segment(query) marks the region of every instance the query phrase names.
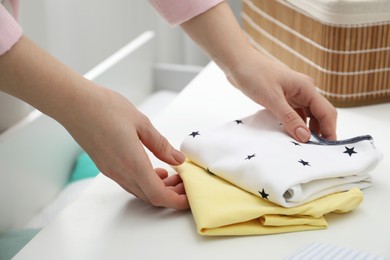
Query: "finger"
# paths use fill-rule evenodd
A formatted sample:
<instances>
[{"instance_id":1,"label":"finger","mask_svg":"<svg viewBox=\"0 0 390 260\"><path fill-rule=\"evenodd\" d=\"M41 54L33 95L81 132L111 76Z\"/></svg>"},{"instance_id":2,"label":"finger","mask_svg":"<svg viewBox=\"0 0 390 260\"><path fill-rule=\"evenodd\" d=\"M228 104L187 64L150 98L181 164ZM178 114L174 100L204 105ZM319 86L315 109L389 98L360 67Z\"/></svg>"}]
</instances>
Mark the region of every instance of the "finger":
<instances>
[{"instance_id":1,"label":"finger","mask_svg":"<svg viewBox=\"0 0 390 260\"><path fill-rule=\"evenodd\" d=\"M138 158L136 158L139 166L136 172L137 183L147 198L147 199L152 205L160 207L165 207L179 209L187 209L189 206L188 201L186 196L182 194L179 194L171 190L166 187L163 181L160 177L161 174L165 174L163 169L157 170L157 174L152 167L149 160L147 155L143 148L137 150Z\"/></svg>"},{"instance_id":2,"label":"finger","mask_svg":"<svg viewBox=\"0 0 390 260\"><path fill-rule=\"evenodd\" d=\"M171 207L169 208L173 208L179 210L185 210L189 208L190 208L189 202L184 190L184 186L178 185L179 186L167 188L167 192L169 195L170 196L175 197L176 203ZM170 190L170 189L174 189L175 190Z\"/></svg>"},{"instance_id":3,"label":"finger","mask_svg":"<svg viewBox=\"0 0 390 260\"><path fill-rule=\"evenodd\" d=\"M174 174L170 176L168 176L168 172L164 169L160 168L156 168L155 171L162 180L165 186L167 187L171 187L175 188L176 186L184 184L183 183L181 177L180 178L179 174Z\"/></svg>"},{"instance_id":4,"label":"finger","mask_svg":"<svg viewBox=\"0 0 390 260\"><path fill-rule=\"evenodd\" d=\"M168 173L167 170L166 170L162 168L155 168L154 170L160 178L161 179L163 180L168 177Z\"/></svg>"},{"instance_id":5,"label":"finger","mask_svg":"<svg viewBox=\"0 0 390 260\"><path fill-rule=\"evenodd\" d=\"M185 194L184 187L183 183L180 183L176 177L170 178L170 176L162 180L155 174L154 175L156 179L151 181L147 186L140 185L142 191L139 195L137 194L138 197L151 204L158 207L164 207L178 209L185 209L189 208L188 200Z\"/></svg>"},{"instance_id":6,"label":"finger","mask_svg":"<svg viewBox=\"0 0 390 260\"><path fill-rule=\"evenodd\" d=\"M175 186L164 187L164 191L162 193L158 194L158 197L151 196L147 199L149 199L151 204L158 207L164 207L176 209L181 210L188 209L189 207L189 203L186 195L184 190L184 186L183 184L179 184Z\"/></svg>"},{"instance_id":7,"label":"finger","mask_svg":"<svg viewBox=\"0 0 390 260\"><path fill-rule=\"evenodd\" d=\"M310 108L312 114L318 123L319 132L323 138L330 140L336 140L337 136L336 134L337 114L337 110L331 105L329 101L318 93L314 98L314 101L310 104L312 104Z\"/></svg>"},{"instance_id":8,"label":"finger","mask_svg":"<svg viewBox=\"0 0 390 260\"><path fill-rule=\"evenodd\" d=\"M172 175L164 179L163 181L166 187L167 186L175 186L183 182L182 181L182 180L178 174L173 174L175 175Z\"/></svg>"},{"instance_id":9,"label":"finger","mask_svg":"<svg viewBox=\"0 0 390 260\"><path fill-rule=\"evenodd\" d=\"M160 179L161 185L161 189L157 189L150 191L146 192L148 199L152 205L160 207L164 207L178 209L185 209L189 208L189 204L186 196L184 190L182 183L174 186L166 186Z\"/></svg>"},{"instance_id":10,"label":"finger","mask_svg":"<svg viewBox=\"0 0 390 260\"><path fill-rule=\"evenodd\" d=\"M319 124L316 118L315 117L311 117L309 122L309 126L310 130L314 132L318 135L320 135L320 131Z\"/></svg>"},{"instance_id":11,"label":"finger","mask_svg":"<svg viewBox=\"0 0 390 260\"><path fill-rule=\"evenodd\" d=\"M306 125L307 121L307 118L308 116L305 110L300 108L296 109L294 109L302 119L305 123Z\"/></svg>"},{"instance_id":12,"label":"finger","mask_svg":"<svg viewBox=\"0 0 390 260\"><path fill-rule=\"evenodd\" d=\"M140 131L137 131L139 137L142 142L156 157L165 162L169 164L176 165L183 163L185 159L184 155L182 153L171 146L166 138L159 133L150 122L150 121L145 119L145 120L141 127Z\"/></svg>"},{"instance_id":13,"label":"finger","mask_svg":"<svg viewBox=\"0 0 390 260\"><path fill-rule=\"evenodd\" d=\"M178 184L175 186L171 186L167 188L169 189L177 193L177 194L181 194L185 195L185 191L184 184L182 183Z\"/></svg>"},{"instance_id":14,"label":"finger","mask_svg":"<svg viewBox=\"0 0 390 260\"><path fill-rule=\"evenodd\" d=\"M306 124L299 114L283 99L275 108L270 108L277 118L281 121L286 132L292 136L295 140L302 142L307 142L310 138L311 134Z\"/></svg>"},{"instance_id":15,"label":"finger","mask_svg":"<svg viewBox=\"0 0 390 260\"><path fill-rule=\"evenodd\" d=\"M318 129L317 133L319 133L323 138L330 139L336 139L336 127L337 111L326 98L321 95L316 89L313 80L302 74L299 81L295 82L299 87L297 88L298 92L292 93L290 102L296 107L301 107L307 109L307 114L313 121L311 129L315 130Z\"/></svg>"},{"instance_id":16,"label":"finger","mask_svg":"<svg viewBox=\"0 0 390 260\"><path fill-rule=\"evenodd\" d=\"M333 105L323 96L316 90L314 83L312 79L308 80L306 76L301 77L302 81L301 83L302 89L306 89L306 91L300 91L301 94L299 98L302 106L307 107L309 111L311 119L315 118L314 124L318 124L318 132L323 138L331 140L336 140L336 130L337 112Z\"/></svg>"}]
</instances>

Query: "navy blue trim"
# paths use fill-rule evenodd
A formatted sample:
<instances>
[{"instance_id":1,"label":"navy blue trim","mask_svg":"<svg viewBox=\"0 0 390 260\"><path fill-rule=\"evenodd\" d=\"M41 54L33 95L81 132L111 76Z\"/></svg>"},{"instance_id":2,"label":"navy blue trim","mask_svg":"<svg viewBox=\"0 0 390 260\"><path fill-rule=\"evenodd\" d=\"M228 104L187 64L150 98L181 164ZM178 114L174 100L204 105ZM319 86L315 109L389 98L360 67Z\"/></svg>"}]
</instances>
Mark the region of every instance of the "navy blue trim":
<instances>
[{"instance_id":1,"label":"navy blue trim","mask_svg":"<svg viewBox=\"0 0 390 260\"><path fill-rule=\"evenodd\" d=\"M318 141L309 141L305 144L324 145L342 145L356 143L362 141L369 140L373 140L372 136L368 135L364 135L351 138L343 140L332 141L324 139L316 134L317 133L312 132L312 136Z\"/></svg>"}]
</instances>

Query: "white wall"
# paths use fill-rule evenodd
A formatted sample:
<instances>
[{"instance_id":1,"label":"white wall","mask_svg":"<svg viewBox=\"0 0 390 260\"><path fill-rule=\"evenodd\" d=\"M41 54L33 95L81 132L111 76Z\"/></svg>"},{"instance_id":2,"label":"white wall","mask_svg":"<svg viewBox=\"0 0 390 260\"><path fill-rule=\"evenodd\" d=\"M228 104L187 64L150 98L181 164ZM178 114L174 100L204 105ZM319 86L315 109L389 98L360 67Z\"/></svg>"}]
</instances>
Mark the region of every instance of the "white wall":
<instances>
[{"instance_id":1,"label":"white wall","mask_svg":"<svg viewBox=\"0 0 390 260\"><path fill-rule=\"evenodd\" d=\"M86 0L21 0L20 21L26 34L43 48L80 73L84 73L103 59L145 30L154 30L156 34L155 49L156 63L168 63L204 66L209 60L199 48L192 43L179 27L171 27L163 20L146 0L112 0L108 1ZM241 5L241 0L230 0L229 3L237 16Z\"/></svg>"},{"instance_id":2,"label":"white wall","mask_svg":"<svg viewBox=\"0 0 390 260\"><path fill-rule=\"evenodd\" d=\"M173 28L160 18L148 1L142 0L113 0L107 1L85 0L81 1L75 0L37 0L31 1L21 0L20 21L26 34L43 48L80 73L84 73L103 59L145 30L156 30L156 62L185 64L190 63L203 66L208 60L203 54L192 55L198 60L185 60L184 50L186 41L179 27ZM191 52L202 52L194 47Z\"/></svg>"}]
</instances>

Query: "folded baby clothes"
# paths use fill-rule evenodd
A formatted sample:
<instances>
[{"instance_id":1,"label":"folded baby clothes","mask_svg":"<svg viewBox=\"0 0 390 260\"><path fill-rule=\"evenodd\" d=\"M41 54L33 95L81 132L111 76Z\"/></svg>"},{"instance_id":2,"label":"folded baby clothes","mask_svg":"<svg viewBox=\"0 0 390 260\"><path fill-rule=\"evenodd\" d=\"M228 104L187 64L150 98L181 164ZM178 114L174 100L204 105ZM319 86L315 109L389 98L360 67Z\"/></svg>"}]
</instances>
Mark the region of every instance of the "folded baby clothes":
<instances>
[{"instance_id":1,"label":"folded baby clothes","mask_svg":"<svg viewBox=\"0 0 390 260\"><path fill-rule=\"evenodd\" d=\"M182 141L181 150L189 160L237 186L267 200L286 207L298 206L323 196L357 187L361 189L370 186L372 182L369 172L375 167L382 158L382 153L374 147L373 137L366 135L340 141L327 141L313 134L310 141L306 143L299 143L292 138L283 130L283 126L270 111L263 109L253 115L204 130L194 131Z\"/></svg>"},{"instance_id":2,"label":"folded baby clothes","mask_svg":"<svg viewBox=\"0 0 390 260\"><path fill-rule=\"evenodd\" d=\"M331 212L338 213L343 213L348 212L356 208L363 201L363 194L358 188L354 188L349 191L331 194L300 206L288 208L278 205L254 195L237 187L191 162L188 161L176 168L182 178L191 209L199 234L209 236L254 235L259 235L301 231L323 229L327 227L327 223L323 215Z\"/></svg>"}]
</instances>

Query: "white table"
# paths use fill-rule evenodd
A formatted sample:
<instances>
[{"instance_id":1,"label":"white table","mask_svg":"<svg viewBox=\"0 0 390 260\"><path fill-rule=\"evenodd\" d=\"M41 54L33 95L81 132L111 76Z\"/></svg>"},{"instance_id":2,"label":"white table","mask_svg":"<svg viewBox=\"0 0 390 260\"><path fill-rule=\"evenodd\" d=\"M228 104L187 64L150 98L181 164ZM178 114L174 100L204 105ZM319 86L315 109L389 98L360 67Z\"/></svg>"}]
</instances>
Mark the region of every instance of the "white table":
<instances>
[{"instance_id":1,"label":"white table","mask_svg":"<svg viewBox=\"0 0 390 260\"><path fill-rule=\"evenodd\" d=\"M376 142L377 147L384 153L385 158L373 172L374 186L364 191L365 199L361 206L351 213L327 216L329 227L324 230L299 232L261 236L233 237L203 237L198 234L190 211L181 211L153 208L125 192L115 183L101 174L81 197L59 214L53 222L46 227L17 255L15 259L225 259L282 259L301 247L312 242L325 243L365 251L382 256L390 257L390 161L388 157L390 148L390 104L344 109L339 109L338 134L339 139L370 133ZM212 62L204 71L179 94L177 98L161 115L154 123L159 130L178 148L183 138L195 128L200 128L220 123L256 112L259 107L228 84L223 74ZM161 165L153 159L155 167Z\"/></svg>"}]
</instances>

